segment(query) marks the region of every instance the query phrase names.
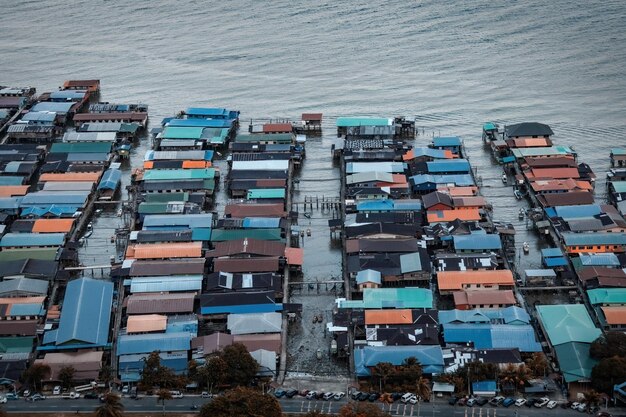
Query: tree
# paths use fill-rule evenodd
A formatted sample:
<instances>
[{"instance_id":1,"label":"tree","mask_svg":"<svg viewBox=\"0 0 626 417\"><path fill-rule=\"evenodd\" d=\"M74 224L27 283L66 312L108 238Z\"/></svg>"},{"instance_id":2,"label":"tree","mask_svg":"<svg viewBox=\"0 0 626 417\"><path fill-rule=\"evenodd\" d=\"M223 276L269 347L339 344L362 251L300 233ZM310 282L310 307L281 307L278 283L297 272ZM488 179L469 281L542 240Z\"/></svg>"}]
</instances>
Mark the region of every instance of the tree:
<instances>
[{"instance_id":1,"label":"tree","mask_svg":"<svg viewBox=\"0 0 626 417\"><path fill-rule=\"evenodd\" d=\"M592 389L590 391L583 393L583 398L582 403L586 404L587 405L587 409L591 409L595 406L597 406L600 400L600 393Z\"/></svg>"},{"instance_id":2,"label":"tree","mask_svg":"<svg viewBox=\"0 0 626 417\"><path fill-rule=\"evenodd\" d=\"M214 389L220 385L225 383L228 373L228 366L222 357L218 355L206 357L206 362L204 366L198 368L196 377L199 385L207 387L208 391L212 393Z\"/></svg>"},{"instance_id":3,"label":"tree","mask_svg":"<svg viewBox=\"0 0 626 417\"><path fill-rule=\"evenodd\" d=\"M220 355L227 365L227 378L229 383L235 386L245 386L249 385L256 375L260 366L250 354L242 343L236 343L225 347L222 351Z\"/></svg>"},{"instance_id":4,"label":"tree","mask_svg":"<svg viewBox=\"0 0 626 417\"><path fill-rule=\"evenodd\" d=\"M218 396L210 402L203 405L200 410L199 417L239 417L243 416L258 417L282 417L282 411L279 403L276 398L270 395L266 395L258 391L249 388L241 387L227 391L225 395Z\"/></svg>"},{"instance_id":5,"label":"tree","mask_svg":"<svg viewBox=\"0 0 626 417\"><path fill-rule=\"evenodd\" d=\"M378 377L379 381L379 385L384 392L386 385L388 377L395 373L395 369L394 365L389 362L380 362L372 368L372 375Z\"/></svg>"},{"instance_id":6,"label":"tree","mask_svg":"<svg viewBox=\"0 0 626 417\"><path fill-rule=\"evenodd\" d=\"M621 332L609 332L604 335L602 335L591 344L590 351L591 358L600 359L609 358L615 356L626 357L626 334Z\"/></svg>"},{"instance_id":7,"label":"tree","mask_svg":"<svg viewBox=\"0 0 626 417\"><path fill-rule=\"evenodd\" d=\"M102 404L95 410L95 417L123 417L123 410L124 408L119 396L109 393L104 395Z\"/></svg>"},{"instance_id":8,"label":"tree","mask_svg":"<svg viewBox=\"0 0 626 417\"><path fill-rule=\"evenodd\" d=\"M591 382L594 389L598 391L611 395L615 384L618 384L626 380L626 357L615 356L611 358L604 358L593 367L591 375Z\"/></svg>"},{"instance_id":9,"label":"tree","mask_svg":"<svg viewBox=\"0 0 626 417\"><path fill-rule=\"evenodd\" d=\"M50 366L44 363L33 363L23 374L24 381L32 385L36 390L40 390L42 380L52 372Z\"/></svg>"},{"instance_id":10,"label":"tree","mask_svg":"<svg viewBox=\"0 0 626 417\"><path fill-rule=\"evenodd\" d=\"M516 393L520 388L524 387L526 383L530 380L531 376L530 370L524 365L517 366L510 364L500 373L500 381L504 391L506 389L503 387L510 387Z\"/></svg>"},{"instance_id":11,"label":"tree","mask_svg":"<svg viewBox=\"0 0 626 417\"><path fill-rule=\"evenodd\" d=\"M101 381L105 383L108 386L110 382L114 379L113 373L113 369L112 367L107 365L103 365L100 369L99 373L99 377Z\"/></svg>"},{"instance_id":12,"label":"tree","mask_svg":"<svg viewBox=\"0 0 626 417\"><path fill-rule=\"evenodd\" d=\"M528 368L534 377L545 377L548 370L548 363L545 356L542 352L535 352L526 362Z\"/></svg>"},{"instance_id":13,"label":"tree","mask_svg":"<svg viewBox=\"0 0 626 417\"><path fill-rule=\"evenodd\" d=\"M416 382L416 386L415 389L416 395L420 397L423 400L429 400L431 395L431 390L430 381L424 377L420 377Z\"/></svg>"},{"instance_id":14,"label":"tree","mask_svg":"<svg viewBox=\"0 0 626 417\"><path fill-rule=\"evenodd\" d=\"M2 407L0 407L0 417L7 417L8 415L8 414L4 408Z\"/></svg>"},{"instance_id":15,"label":"tree","mask_svg":"<svg viewBox=\"0 0 626 417\"><path fill-rule=\"evenodd\" d=\"M396 378L400 381L405 385L407 390L409 390L413 387L416 380L422 376L423 370L421 365L418 360L414 357L409 357L403 361L402 365L398 367L395 374Z\"/></svg>"},{"instance_id":16,"label":"tree","mask_svg":"<svg viewBox=\"0 0 626 417\"><path fill-rule=\"evenodd\" d=\"M390 415L383 411L376 405L368 403L352 402L345 405L340 409L338 417L387 417Z\"/></svg>"},{"instance_id":17,"label":"tree","mask_svg":"<svg viewBox=\"0 0 626 417\"><path fill-rule=\"evenodd\" d=\"M169 400L172 400L172 395L169 390L164 389L160 389L157 393L157 403L161 402L162 404L162 410L164 416L165 414L165 402Z\"/></svg>"},{"instance_id":18,"label":"tree","mask_svg":"<svg viewBox=\"0 0 626 417\"><path fill-rule=\"evenodd\" d=\"M58 377L61 382L63 387L69 389L74 379L74 376L76 371L74 367L70 365L71 366L65 366L60 369L58 375Z\"/></svg>"},{"instance_id":19,"label":"tree","mask_svg":"<svg viewBox=\"0 0 626 417\"><path fill-rule=\"evenodd\" d=\"M178 388L182 385L184 385L184 380L175 374L172 369L161 365L160 358L160 353L157 351L153 351L145 360L144 367L141 373L141 385L148 389L157 386L161 388Z\"/></svg>"},{"instance_id":20,"label":"tree","mask_svg":"<svg viewBox=\"0 0 626 417\"><path fill-rule=\"evenodd\" d=\"M332 417L335 415L328 414L318 411L310 411L305 414L304 413L304 417Z\"/></svg>"}]
</instances>

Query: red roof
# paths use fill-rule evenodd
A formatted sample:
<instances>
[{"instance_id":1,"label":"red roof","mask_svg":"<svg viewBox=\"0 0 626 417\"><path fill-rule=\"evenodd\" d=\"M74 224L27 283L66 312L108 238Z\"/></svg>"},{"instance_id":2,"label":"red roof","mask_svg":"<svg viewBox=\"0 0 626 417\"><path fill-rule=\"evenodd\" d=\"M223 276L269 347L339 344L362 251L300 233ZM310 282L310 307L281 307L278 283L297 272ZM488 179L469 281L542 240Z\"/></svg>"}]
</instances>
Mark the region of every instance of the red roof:
<instances>
[{"instance_id":1,"label":"red roof","mask_svg":"<svg viewBox=\"0 0 626 417\"><path fill-rule=\"evenodd\" d=\"M287 263L290 265L294 265L301 266L303 265L303 248L298 248L288 247L286 248L285 249L285 255L287 259Z\"/></svg>"},{"instance_id":2,"label":"red roof","mask_svg":"<svg viewBox=\"0 0 626 417\"><path fill-rule=\"evenodd\" d=\"M293 130L293 126L289 123L267 123L263 125L263 133L291 133Z\"/></svg>"},{"instance_id":3,"label":"red roof","mask_svg":"<svg viewBox=\"0 0 626 417\"><path fill-rule=\"evenodd\" d=\"M279 217L283 218L287 216L283 204L230 204L225 206L225 216L234 218L253 217Z\"/></svg>"},{"instance_id":4,"label":"red roof","mask_svg":"<svg viewBox=\"0 0 626 417\"><path fill-rule=\"evenodd\" d=\"M266 257L244 258L226 258L214 258L213 269L216 272L240 273L263 272L274 272L279 270L279 257Z\"/></svg>"},{"instance_id":5,"label":"red roof","mask_svg":"<svg viewBox=\"0 0 626 417\"><path fill-rule=\"evenodd\" d=\"M321 113L302 113L301 121L322 121L323 114Z\"/></svg>"}]
</instances>

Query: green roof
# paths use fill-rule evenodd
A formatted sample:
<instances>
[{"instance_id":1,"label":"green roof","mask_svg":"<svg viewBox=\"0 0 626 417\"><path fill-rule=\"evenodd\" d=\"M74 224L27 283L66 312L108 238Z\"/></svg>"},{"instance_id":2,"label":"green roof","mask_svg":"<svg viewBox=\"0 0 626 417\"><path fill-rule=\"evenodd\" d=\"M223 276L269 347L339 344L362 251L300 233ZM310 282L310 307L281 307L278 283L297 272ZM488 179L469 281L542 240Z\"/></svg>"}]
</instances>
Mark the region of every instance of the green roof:
<instances>
[{"instance_id":1,"label":"green roof","mask_svg":"<svg viewBox=\"0 0 626 417\"><path fill-rule=\"evenodd\" d=\"M265 143L269 142L287 144L293 142L293 135L289 133L277 133L275 134L245 134L237 135L235 141L241 143Z\"/></svg>"},{"instance_id":2,"label":"green roof","mask_svg":"<svg viewBox=\"0 0 626 417\"><path fill-rule=\"evenodd\" d=\"M572 342L591 343L601 335L601 331L595 326L584 304L567 304L565 305L542 305L536 307L539 318L547 334L548 338L553 346L557 346L565 343Z\"/></svg>"},{"instance_id":3,"label":"green roof","mask_svg":"<svg viewBox=\"0 0 626 417\"><path fill-rule=\"evenodd\" d=\"M162 135L164 139L201 139L203 131L203 127L166 127Z\"/></svg>"},{"instance_id":4,"label":"green roof","mask_svg":"<svg viewBox=\"0 0 626 417\"><path fill-rule=\"evenodd\" d=\"M189 200L189 192L173 192L171 193L148 193L144 194L145 201L149 203L165 202L176 201L185 201L185 202Z\"/></svg>"},{"instance_id":5,"label":"green roof","mask_svg":"<svg viewBox=\"0 0 626 417\"><path fill-rule=\"evenodd\" d=\"M363 300L342 300L339 305L340 308L369 309L394 308L433 308L433 300L432 291L428 289L409 287L406 288L367 288L363 290Z\"/></svg>"},{"instance_id":6,"label":"green roof","mask_svg":"<svg viewBox=\"0 0 626 417\"><path fill-rule=\"evenodd\" d=\"M262 240L284 240L281 236L281 228L269 228L267 229L216 229L212 230L211 241L215 242L237 240L248 238Z\"/></svg>"},{"instance_id":7,"label":"green roof","mask_svg":"<svg viewBox=\"0 0 626 417\"><path fill-rule=\"evenodd\" d=\"M17 249L3 249L0 253L0 262L12 261L16 260L29 259L52 260L52 261L56 260L57 252L58 248L28 248L24 249L21 248Z\"/></svg>"},{"instance_id":8,"label":"green roof","mask_svg":"<svg viewBox=\"0 0 626 417\"><path fill-rule=\"evenodd\" d=\"M192 179L214 179L216 171L214 168L199 168L197 169L173 169L169 170L163 169L153 169L144 172L143 181L164 181L170 180L174 181Z\"/></svg>"},{"instance_id":9,"label":"green roof","mask_svg":"<svg viewBox=\"0 0 626 417\"><path fill-rule=\"evenodd\" d=\"M614 181L609 183L611 184L611 185L616 193L626 193L626 181Z\"/></svg>"},{"instance_id":10,"label":"green roof","mask_svg":"<svg viewBox=\"0 0 626 417\"><path fill-rule=\"evenodd\" d=\"M589 352L591 344L585 343L579 343L573 342L563 344L555 347L555 350L559 365L564 378L567 383L586 380L590 379L592 370L598 361L591 358Z\"/></svg>"},{"instance_id":11,"label":"green roof","mask_svg":"<svg viewBox=\"0 0 626 417\"><path fill-rule=\"evenodd\" d=\"M71 143L56 143L52 144L50 151L52 153L107 153L111 151L112 143L108 142L73 142Z\"/></svg>"},{"instance_id":12,"label":"green roof","mask_svg":"<svg viewBox=\"0 0 626 417\"><path fill-rule=\"evenodd\" d=\"M273 189L252 189L248 190L247 199L276 199L285 198L285 188L277 188Z\"/></svg>"},{"instance_id":13,"label":"green roof","mask_svg":"<svg viewBox=\"0 0 626 417\"><path fill-rule=\"evenodd\" d=\"M360 118L356 117L338 117L336 122L337 127L344 127L367 126L389 126L392 124L392 120L388 118L372 118L364 117Z\"/></svg>"},{"instance_id":14,"label":"green roof","mask_svg":"<svg viewBox=\"0 0 626 417\"><path fill-rule=\"evenodd\" d=\"M598 289L588 290L587 293L589 298L590 304L594 305L613 304L626 304L626 288L596 288Z\"/></svg>"},{"instance_id":15,"label":"green roof","mask_svg":"<svg viewBox=\"0 0 626 417\"><path fill-rule=\"evenodd\" d=\"M33 347L34 337L0 337L0 353L28 353L32 351Z\"/></svg>"},{"instance_id":16,"label":"green roof","mask_svg":"<svg viewBox=\"0 0 626 417\"><path fill-rule=\"evenodd\" d=\"M138 214L159 214L167 212L168 202L141 202L138 207Z\"/></svg>"}]
</instances>

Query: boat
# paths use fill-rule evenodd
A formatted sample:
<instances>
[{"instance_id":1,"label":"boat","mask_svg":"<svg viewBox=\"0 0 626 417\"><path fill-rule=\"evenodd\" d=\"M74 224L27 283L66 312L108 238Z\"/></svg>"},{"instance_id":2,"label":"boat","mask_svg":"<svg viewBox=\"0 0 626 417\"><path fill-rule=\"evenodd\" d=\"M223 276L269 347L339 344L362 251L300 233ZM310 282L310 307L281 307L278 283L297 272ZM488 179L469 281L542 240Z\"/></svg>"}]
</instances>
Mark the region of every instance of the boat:
<instances>
[{"instance_id":1,"label":"boat","mask_svg":"<svg viewBox=\"0 0 626 417\"><path fill-rule=\"evenodd\" d=\"M521 207L518 213L518 216L520 220L523 220L525 216L525 210L522 208Z\"/></svg>"},{"instance_id":2,"label":"boat","mask_svg":"<svg viewBox=\"0 0 626 417\"><path fill-rule=\"evenodd\" d=\"M516 189L515 191L514 189L514 195L516 199L520 200L524 197L523 196L522 192Z\"/></svg>"},{"instance_id":3,"label":"boat","mask_svg":"<svg viewBox=\"0 0 626 417\"><path fill-rule=\"evenodd\" d=\"M89 238L93 233L93 227L92 223L88 223L87 228L86 226L86 231L83 237L84 238Z\"/></svg>"},{"instance_id":4,"label":"boat","mask_svg":"<svg viewBox=\"0 0 626 417\"><path fill-rule=\"evenodd\" d=\"M508 185L508 178L506 174L504 173L503 173L501 178L503 183L506 185L507 183Z\"/></svg>"},{"instance_id":5,"label":"boat","mask_svg":"<svg viewBox=\"0 0 626 417\"><path fill-rule=\"evenodd\" d=\"M499 132L499 125L496 123L492 122L488 122L483 124L483 130L482 137L484 142L493 141L497 139L497 136Z\"/></svg>"},{"instance_id":6,"label":"boat","mask_svg":"<svg viewBox=\"0 0 626 417\"><path fill-rule=\"evenodd\" d=\"M529 242L523 242L523 250L525 254L528 254L530 249L530 247L528 243Z\"/></svg>"}]
</instances>

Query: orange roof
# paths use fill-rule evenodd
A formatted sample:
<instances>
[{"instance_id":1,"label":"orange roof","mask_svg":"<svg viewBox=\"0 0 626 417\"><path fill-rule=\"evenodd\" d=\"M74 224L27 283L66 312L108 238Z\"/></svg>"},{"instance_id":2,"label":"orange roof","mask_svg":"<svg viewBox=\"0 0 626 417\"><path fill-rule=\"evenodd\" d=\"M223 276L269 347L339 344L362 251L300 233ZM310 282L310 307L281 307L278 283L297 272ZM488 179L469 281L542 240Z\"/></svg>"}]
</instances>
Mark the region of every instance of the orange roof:
<instances>
[{"instance_id":1,"label":"orange roof","mask_svg":"<svg viewBox=\"0 0 626 417\"><path fill-rule=\"evenodd\" d=\"M146 169L152 169L154 164L154 162L152 161L144 161L143 168Z\"/></svg>"},{"instance_id":2,"label":"orange roof","mask_svg":"<svg viewBox=\"0 0 626 417\"><path fill-rule=\"evenodd\" d=\"M471 196L475 196L478 192L478 188L474 186L467 186L463 187L437 187L437 191L449 194L452 197Z\"/></svg>"},{"instance_id":3,"label":"orange roof","mask_svg":"<svg viewBox=\"0 0 626 417\"><path fill-rule=\"evenodd\" d=\"M183 169L204 168L211 167L211 162L202 160L186 160L182 162L182 167Z\"/></svg>"},{"instance_id":4,"label":"orange roof","mask_svg":"<svg viewBox=\"0 0 626 417\"><path fill-rule=\"evenodd\" d=\"M127 322L127 333L139 333L148 332L165 331L167 324L167 316L163 315L155 314L148 314L144 315L132 315L128 317Z\"/></svg>"},{"instance_id":5,"label":"orange roof","mask_svg":"<svg viewBox=\"0 0 626 417\"><path fill-rule=\"evenodd\" d=\"M54 182L95 182L99 180L101 172L70 172L66 173L45 173L40 176L40 182L45 182L49 181Z\"/></svg>"},{"instance_id":6,"label":"orange roof","mask_svg":"<svg viewBox=\"0 0 626 417\"><path fill-rule=\"evenodd\" d=\"M522 137L520 138L513 139L515 148L536 147L545 147L551 145L551 141L549 139L541 137L541 138Z\"/></svg>"},{"instance_id":7,"label":"orange roof","mask_svg":"<svg viewBox=\"0 0 626 417\"><path fill-rule=\"evenodd\" d=\"M409 324L413 323L412 313L412 309L383 309L381 310L365 310L365 324Z\"/></svg>"},{"instance_id":8,"label":"orange roof","mask_svg":"<svg viewBox=\"0 0 626 417\"><path fill-rule=\"evenodd\" d=\"M431 211L427 212L427 219L428 223L432 223L447 222L453 221L457 219L464 221L469 221L480 220L481 216L480 217L479 209L473 208L468 209L454 210L445 210Z\"/></svg>"},{"instance_id":9,"label":"orange roof","mask_svg":"<svg viewBox=\"0 0 626 417\"><path fill-rule=\"evenodd\" d=\"M533 168L523 174L529 179L539 178L548 179L565 179L570 178L577 179L581 177L577 168Z\"/></svg>"},{"instance_id":10,"label":"orange roof","mask_svg":"<svg viewBox=\"0 0 626 417\"><path fill-rule=\"evenodd\" d=\"M512 290L471 290L467 291L455 291L453 295L455 306L466 305L474 306L485 305L516 305L517 302Z\"/></svg>"},{"instance_id":11,"label":"orange roof","mask_svg":"<svg viewBox=\"0 0 626 417\"><path fill-rule=\"evenodd\" d=\"M66 233L70 231L74 223L75 219L72 218L68 219L39 219L35 220L34 224L31 231L34 233Z\"/></svg>"},{"instance_id":12,"label":"orange roof","mask_svg":"<svg viewBox=\"0 0 626 417\"><path fill-rule=\"evenodd\" d=\"M126 254L126 258L143 259L157 259L180 258L196 258L202 256L202 242L176 242L178 243L150 244L143 244L129 245Z\"/></svg>"},{"instance_id":13,"label":"orange roof","mask_svg":"<svg viewBox=\"0 0 626 417\"><path fill-rule=\"evenodd\" d=\"M23 185L25 186L0 186L0 197L22 196L26 194L29 187L28 185Z\"/></svg>"},{"instance_id":14,"label":"orange roof","mask_svg":"<svg viewBox=\"0 0 626 417\"><path fill-rule=\"evenodd\" d=\"M593 189L592 185L587 181L579 181L569 178L565 179L559 179L539 180L531 181L530 184L534 191L538 192L559 191L576 191L574 190L592 191Z\"/></svg>"},{"instance_id":15,"label":"orange roof","mask_svg":"<svg viewBox=\"0 0 626 417\"><path fill-rule=\"evenodd\" d=\"M626 306L616 306L614 307L601 307L602 310L606 319L606 322L610 325L621 325L626 324Z\"/></svg>"},{"instance_id":16,"label":"orange roof","mask_svg":"<svg viewBox=\"0 0 626 417\"><path fill-rule=\"evenodd\" d=\"M403 161L408 161L414 159L415 157L414 149L411 149L402 155ZM444 150L444 159L453 159L458 158L458 155L454 154L451 150Z\"/></svg>"},{"instance_id":17,"label":"orange roof","mask_svg":"<svg viewBox=\"0 0 626 417\"><path fill-rule=\"evenodd\" d=\"M462 290L464 285L475 284L481 284L504 285L510 286L514 285L514 280L511 271L507 270L480 270L478 271L441 271L437 272L437 276L438 286L440 290L449 291Z\"/></svg>"},{"instance_id":18,"label":"orange roof","mask_svg":"<svg viewBox=\"0 0 626 417\"><path fill-rule=\"evenodd\" d=\"M299 265L299 266L303 265L303 248L296 248L288 247L286 248L285 249L285 255L287 259L287 263L290 265Z\"/></svg>"}]
</instances>

